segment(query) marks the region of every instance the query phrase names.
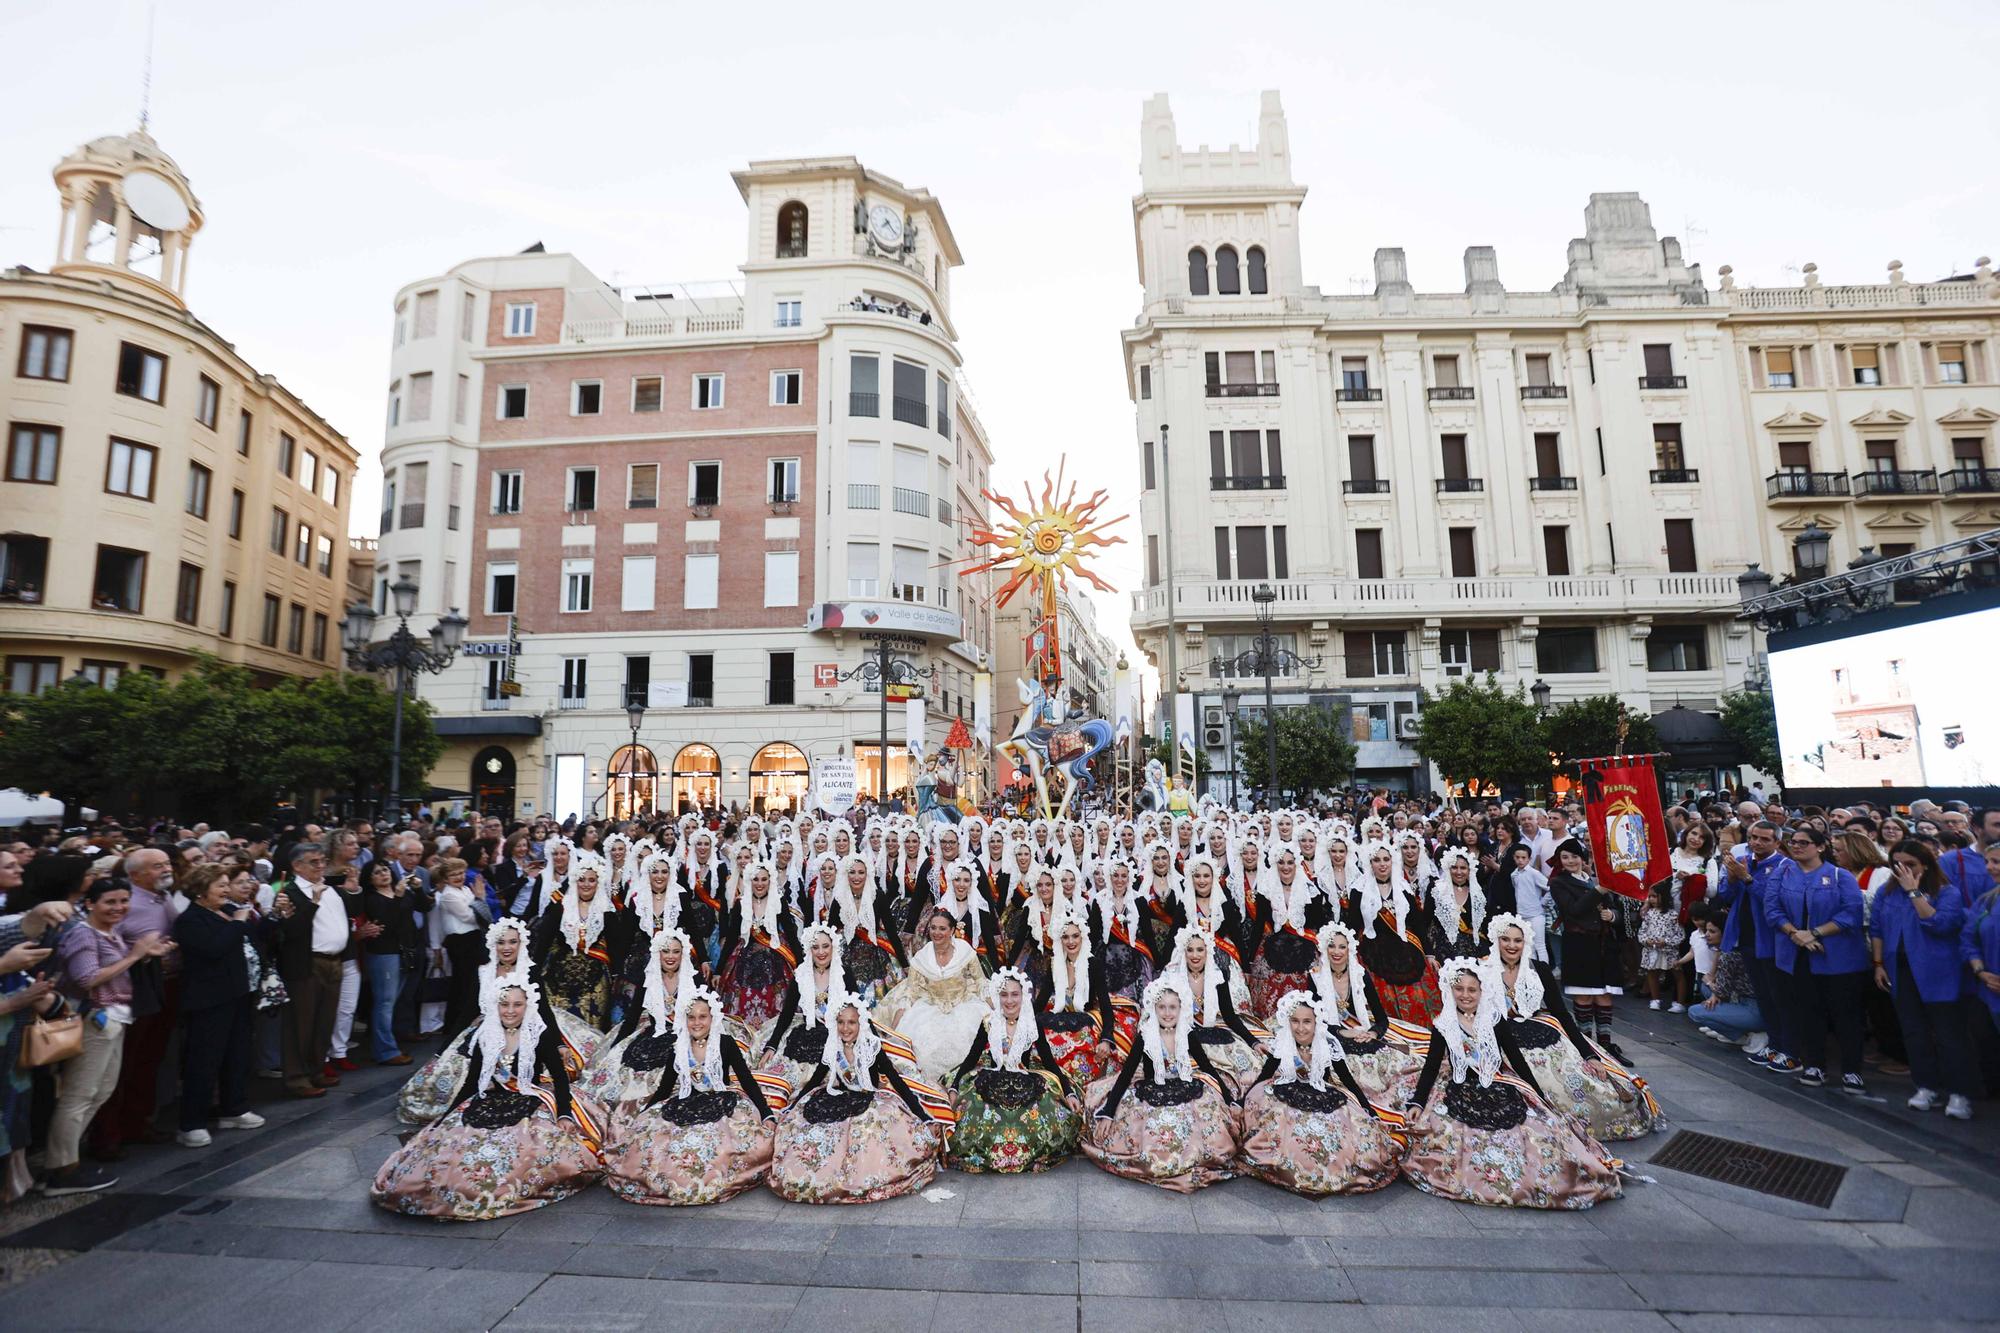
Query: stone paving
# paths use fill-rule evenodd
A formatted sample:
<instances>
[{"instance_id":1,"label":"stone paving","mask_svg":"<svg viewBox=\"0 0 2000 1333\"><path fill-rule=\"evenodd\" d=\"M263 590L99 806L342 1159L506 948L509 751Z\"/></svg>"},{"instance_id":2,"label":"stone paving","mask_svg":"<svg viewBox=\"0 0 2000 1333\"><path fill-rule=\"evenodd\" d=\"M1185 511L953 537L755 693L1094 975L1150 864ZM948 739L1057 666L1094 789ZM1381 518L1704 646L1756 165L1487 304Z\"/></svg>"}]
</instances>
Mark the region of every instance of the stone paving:
<instances>
[{"instance_id":1,"label":"stone paving","mask_svg":"<svg viewBox=\"0 0 2000 1333\"><path fill-rule=\"evenodd\" d=\"M1791 1087L1664 1015L1644 1015L1619 1033L1673 1120L1667 1131L1624 1149L1635 1170L1659 1179L1630 1185L1624 1199L1578 1215L1483 1209L1432 1199L1401 1183L1363 1198L1308 1202L1252 1179L1227 1182L1186 1198L1111 1177L1078 1159L1040 1178L940 1175L933 1194L849 1209L788 1204L761 1190L712 1208L673 1210L627 1206L600 1188L528 1215L480 1224L428 1223L387 1214L366 1202L367 1181L399 1141L390 1103L404 1071L363 1071L321 1102L266 1105L272 1124L198 1152L153 1148L129 1161L119 1190L0 1236L0 1268L46 1268L0 1293L0 1328L321 1330L760 1329L1230 1330L1294 1329L1839 1329L1968 1328L2000 1323L2000 1105L1968 1126L1904 1111L1907 1081L1876 1077L1871 1101ZM1811 1208L1644 1164L1681 1127L1839 1162L1851 1168L1830 1208Z\"/></svg>"}]
</instances>

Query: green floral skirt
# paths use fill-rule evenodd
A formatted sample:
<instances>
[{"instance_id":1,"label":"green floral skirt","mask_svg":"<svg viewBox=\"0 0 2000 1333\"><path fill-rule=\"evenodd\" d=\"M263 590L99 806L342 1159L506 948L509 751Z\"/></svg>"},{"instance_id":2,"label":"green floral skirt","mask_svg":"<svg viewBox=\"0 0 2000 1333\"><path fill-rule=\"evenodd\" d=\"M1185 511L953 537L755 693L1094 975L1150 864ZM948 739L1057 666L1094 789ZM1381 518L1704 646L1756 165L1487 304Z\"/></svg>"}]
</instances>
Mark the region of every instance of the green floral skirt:
<instances>
[{"instance_id":1,"label":"green floral skirt","mask_svg":"<svg viewBox=\"0 0 2000 1333\"><path fill-rule=\"evenodd\" d=\"M946 1161L951 1167L968 1172L1020 1173L1045 1171L1077 1151L1082 1119L1065 1103L1058 1080L1046 1073L983 1069L958 1081L954 1087L959 1118L946 1147Z\"/></svg>"}]
</instances>

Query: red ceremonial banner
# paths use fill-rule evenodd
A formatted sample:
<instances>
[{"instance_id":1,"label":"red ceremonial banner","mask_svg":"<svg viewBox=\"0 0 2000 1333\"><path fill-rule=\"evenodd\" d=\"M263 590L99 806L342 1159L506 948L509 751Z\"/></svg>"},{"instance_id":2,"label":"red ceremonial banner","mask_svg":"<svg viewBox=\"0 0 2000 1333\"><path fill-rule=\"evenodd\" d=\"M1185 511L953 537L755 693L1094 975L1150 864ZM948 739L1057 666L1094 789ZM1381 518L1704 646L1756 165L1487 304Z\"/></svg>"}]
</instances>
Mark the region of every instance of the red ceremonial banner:
<instances>
[{"instance_id":1,"label":"red ceremonial banner","mask_svg":"<svg viewBox=\"0 0 2000 1333\"><path fill-rule=\"evenodd\" d=\"M1670 849L1651 755L1576 760L1585 792L1586 821L1599 882L1604 889L1643 901L1648 885L1671 875Z\"/></svg>"}]
</instances>

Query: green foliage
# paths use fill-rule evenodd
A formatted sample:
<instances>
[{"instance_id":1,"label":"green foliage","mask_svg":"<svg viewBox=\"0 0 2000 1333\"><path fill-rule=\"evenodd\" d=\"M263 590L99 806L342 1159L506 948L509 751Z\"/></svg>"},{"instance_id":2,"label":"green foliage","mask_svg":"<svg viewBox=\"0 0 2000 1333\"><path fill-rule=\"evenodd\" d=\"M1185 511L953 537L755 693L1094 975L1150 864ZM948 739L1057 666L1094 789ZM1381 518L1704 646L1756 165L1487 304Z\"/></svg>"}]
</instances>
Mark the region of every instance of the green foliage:
<instances>
[{"instance_id":1,"label":"green foliage","mask_svg":"<svg viewBox=\"0 0 2000 1333\"><path fill-rule=\"evenodd\" d=\"M1773 778L1781 777L1781 758L1773 700L1769 693L1755 690L1741 690L1723 696L1720 719L1724 727L1743 749L1744 762Z\"/></svg>"},{"instance_id":2,"label":"green foliage","mask_svg":"<svg viewBox=\"0 0 2000 1333\"><path fill-rule=\"evenodd\" d=\"M1170 743L1163 739L1154 744L1146 754L1149 759L1157 760L1166 766L1170 778L1178 771ZM1194 751L1198 775L1206 775L1211 767L1205 749L1197 746Z\"/></svg>"},{"instance_id":3,"label":"green foliage","mask_svg":"<svg viewBox=\"0 0 2000 1333\"><path fill-rule=\"evenodd\" d=\"M1452 783L1492 783L1510 787L1547 780L1553 768L1534 706L1519 685L1507 692L1490 674L1482 681L1460 678L1438 693L1422 692L1415 749Z\"/></svg>"},{"instance_id":4,"label":"green foliage","mask_svg":"<svg viewBox=\"0 0 2000 1333\"><path fill-rule=\"evenodd\" d=\"M1353 774L1357 750L1342 716L1318 707L1278 708L1276 716L1278 790L1294 800L1316 790L1334 790ZM1235 726L1237 762L1250 789L1268 790L1269 734L1263 718L1238 717Z\"/></svg>"},{"instance_id":5,"label":"green foliage","mask_svg":"<svg viewBox=\"0 0 2000 1333\"><path fill-rule=\"evenodd\" d=\"M1618 728L1621 715L1629 726L1621 749L1624 754L1656 753L1661 749L1657 729L1649 715L1625 709L1620 698L1606 694L1577 699L1552 710L1542 725L1546 747L1562 766L1578 759L1608 756L1620 751Z\"/></svg>"}]
</instances>

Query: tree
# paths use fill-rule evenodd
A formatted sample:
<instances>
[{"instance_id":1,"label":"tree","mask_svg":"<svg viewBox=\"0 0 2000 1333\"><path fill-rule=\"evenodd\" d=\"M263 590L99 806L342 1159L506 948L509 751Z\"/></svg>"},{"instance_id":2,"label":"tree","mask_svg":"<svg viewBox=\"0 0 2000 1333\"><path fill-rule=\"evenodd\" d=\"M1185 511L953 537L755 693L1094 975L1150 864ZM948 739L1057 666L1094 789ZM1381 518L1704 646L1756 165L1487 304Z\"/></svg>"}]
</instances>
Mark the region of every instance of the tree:
<instances>
[{"instance_id":1,"label":"tree","mask_svg":"<svg viewBox=\"0 0 2000 1333\"><path fill-rule=\"evenodd\" d=\"M92 805L107 811L124 803L134 763L137 738L147 735L147 728L132 725L144 712L139 700L157 682L132 672L113 691L76 679L67 680L36 696L9 696L0 733L0 768L9 783L35 793L44 791L67 803Z\"/></svg>"},{"instance_id":2,"label":"tree","mask_svg":"<svg viewBox=\"0 0 2000 1333\"><path fill-rule=\"evenodd\" d=\"M1302 795L1317 790L1338 788L1353 772L1357 750L1342 719L1329 710L1315 707L1277 709L1276 714L1278 791ZM1235 725L1236 760L1250 788L1269 792L1267 723L1261 718L1239 717Z\"/></svg>"},{"instance_id":3,"label":"tree","mask_svg":"<svg viewBox=\"0 0 2000 1333\"><path fill-rule=\"evenodd\" d=\"M1537 713L1518 683L1511 692L1503 689L1490 674L1484 681L1457 679L1441 692L1422 691L1415 749L1443 773L1449 783L1518 785L1545 780L1553 770Z\"/></svg>"},{"instance_id":4,"label":"tree","mask_svg":"<svg viewBox=\"0 0 2000 1333\"><path fill-rule=\"evenodd\" d=\"M370 676L337 675L286 681L261 694L260 708L267 745L254 761L255 785L269 792L287 791L300 798L317 789L360 796L377 788L387 791L395 697ZM433 728L431 707L420 699L407 699L404 708L401 781L403 795L422 792L428 772L442 755L443 743Z\"/></svg>"},{"instance_id":5,"label":"tree","mask_svg":"<svg viewBox=\"0 0 2000 1333\"><path fill-rule=\"evenodd\" d=\"M1621 751L1626 754L1657 753L1661 748L1656 727L1648 714L1628 711L1617 696L1606 694L1574 700L1552 711L1543 722L1543 741L1560 766L1578 760L1612 755L1620 749L1619 725L1621 718L1628 724Z\"/></svg>"},{"instance_id":6,"label":"tree","mask_svg":"<svg viewBox=\"0 0 2000 1333\"><path fill-rule=\"evenodd\" d=\"M1724 727L1742 748L1745 762L1765 774L1782 779L1782 763L1772 696L1767 692L1756 690L1740 690L1723 696L1720 719Z\"/></svg>"},{"instance_id":7,"label":"tree","mask_svg":"<svg viewBox=\"0 0 2000 1333\"><path fill-rule=\"evenodd\" d=\"M1147 752L1147 759L1157 760L1165 766L1170 777L1178 771L1169 741L1163 739L1156 742ZM1205 775L1210 772L1211 766L1204 748L1197 746L1192 750L1196 760L1196 770L1198 775Z\"/></svg>"}]
</instances>

